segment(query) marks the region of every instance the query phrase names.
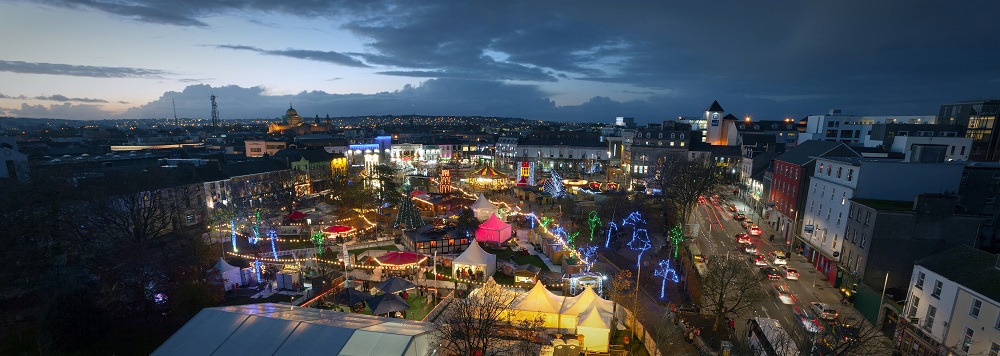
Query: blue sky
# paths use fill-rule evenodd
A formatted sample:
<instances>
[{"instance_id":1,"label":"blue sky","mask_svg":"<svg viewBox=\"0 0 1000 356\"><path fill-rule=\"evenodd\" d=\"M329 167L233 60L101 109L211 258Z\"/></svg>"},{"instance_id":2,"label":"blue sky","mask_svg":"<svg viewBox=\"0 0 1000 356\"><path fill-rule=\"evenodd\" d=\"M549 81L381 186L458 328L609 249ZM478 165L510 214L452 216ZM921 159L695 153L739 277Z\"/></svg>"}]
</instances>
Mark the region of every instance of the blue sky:
<instances>
[{"instance_id":1,"label":"blue sky","mask_svg":"<svg viewBox=\"0 0 1000 356\"><path fill-rule=\"evenodd\" d=\"M879 1L875 2L731 1L692 2L522 1L489 2L301 1L234 0L210 2L195 0L159 1L62 0L22 1L0 0L0 30L8 35L0 55L0 115L86 119L172 117L172 101L181 117L209 117L208 95L217 94L223 118L274 118L292 103L303 116L406 114L515 116L529 119L608 122L615 116L631 116L644 123L698 114L716 99L731 113L763 119L797 118L838 108L852 114L891 115L936 114L939 104L986 97L998 98L1000 28L994 15L1000 7L994 2Z\"/></svg>"}]
</instances>

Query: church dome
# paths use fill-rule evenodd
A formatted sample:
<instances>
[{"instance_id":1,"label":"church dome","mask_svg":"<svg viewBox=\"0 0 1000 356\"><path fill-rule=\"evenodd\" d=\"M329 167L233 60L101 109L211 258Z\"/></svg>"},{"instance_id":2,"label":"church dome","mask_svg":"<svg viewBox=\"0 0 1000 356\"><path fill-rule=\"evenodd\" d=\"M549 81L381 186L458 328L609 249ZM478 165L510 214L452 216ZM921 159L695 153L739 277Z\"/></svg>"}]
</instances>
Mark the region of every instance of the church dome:
<instances>
[{"instance_id":1,"label":"church dome","mask_svg":"<svg viewBox=\"0 0 1000 356\"><path fill-rule=\"evenodd\" d=\"M289 117L298 116L298 115L297 111L290 106L290 108L286 111L285 116Z\"/></svg>"}]
</instances>

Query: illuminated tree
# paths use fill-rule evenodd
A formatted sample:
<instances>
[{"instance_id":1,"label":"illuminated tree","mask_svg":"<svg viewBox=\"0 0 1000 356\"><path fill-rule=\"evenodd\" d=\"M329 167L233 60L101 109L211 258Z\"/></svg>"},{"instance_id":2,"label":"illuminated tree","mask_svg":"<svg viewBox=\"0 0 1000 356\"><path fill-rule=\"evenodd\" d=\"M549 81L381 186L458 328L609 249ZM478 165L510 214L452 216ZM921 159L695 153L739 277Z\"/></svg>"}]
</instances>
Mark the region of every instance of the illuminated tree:
<instances>
[{"instance_id":1,"label":"illuminated tree","mask_svg":"<svg viewBox=\"0 0 1000 356\"><path fill-rule=\"evenodd\" d=\"M596 231L602 224L601 219L597 211L592 211L588 214L588 218L587 222L590 229L590 238L592 242Z\"/></svg>"},{"instance_id":2,"label":"illuminated tree","mask_svg":"<svg viewBox=\"0 0 1000 356\"><path fill-rule=\"evenodd\" d=\"M673 257L676 258L678 257L680 248L680 244L684 241L683 230L682 225L677 225L669 231L668 237L670 242L673 246L674 250Z\"/></svg>"},{"instance_id":3,"label":"illuminated tree","mask_svg":"<svg viewBox=\"0 0 1000 356\"><path fill-rule=\"evenodd\" d=\"M671 267L669 260L661 260L654 271L654 275L657 276L662 277L661 291L660 296L661 300L665 298L665 288L667 280L670 280L676 283L679 282L679 278L677 274L675 269Z\"/></svg>"}]
</instances>

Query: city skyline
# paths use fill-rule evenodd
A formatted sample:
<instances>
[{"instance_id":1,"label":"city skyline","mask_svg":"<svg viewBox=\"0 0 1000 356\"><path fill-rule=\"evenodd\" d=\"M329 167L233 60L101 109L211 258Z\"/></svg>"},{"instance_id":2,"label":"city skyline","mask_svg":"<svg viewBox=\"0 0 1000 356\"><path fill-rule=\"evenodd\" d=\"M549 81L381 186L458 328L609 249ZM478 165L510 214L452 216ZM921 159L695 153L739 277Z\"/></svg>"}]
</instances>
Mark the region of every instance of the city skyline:
<instances>
[{"instance_id":1,"label":"city skyline","mask_svg":"<svg viewBox=\"0 0 1000 356\"><path fill-rule=\"evenodd\" d=\"M1000 67L994 66L996 30L991 14L998 5L988 2L949 3L888 1L868 4L778 2L761 5L736 2L701 4L642 3L614 7L602 2L425 3L400 5L394 2L329 3L325 2L223 3L134 1L127 3L56 0L39 3L0 0L0 28L18 35L17 50L0 54L0 115L80 119L172 117L174 102L180 117L210 117L209 94L217 94L223 119L277 118L290 103L305 117L397 114L502 116L564 121L604 121L624 115L645 123L699 114L715 99L734 115L764 119L799 118L836 108L855 115L935 115L940 104L996 96Z\"/></svg>"}]
</instances>

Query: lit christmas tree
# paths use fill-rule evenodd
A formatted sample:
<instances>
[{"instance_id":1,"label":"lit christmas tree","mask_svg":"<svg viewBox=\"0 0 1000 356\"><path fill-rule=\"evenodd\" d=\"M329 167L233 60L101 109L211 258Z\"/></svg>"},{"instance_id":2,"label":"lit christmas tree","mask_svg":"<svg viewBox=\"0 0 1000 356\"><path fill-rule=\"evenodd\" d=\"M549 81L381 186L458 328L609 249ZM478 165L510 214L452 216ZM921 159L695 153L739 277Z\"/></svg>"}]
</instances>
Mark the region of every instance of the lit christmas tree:
<instances>
[{"instance_id":1,"label":"lit christmas tree","mask_svg":"<svg viewBox=\"0 0 1000 356\"><path fill-rule=\"evenodd\" d=\"M680 244L684 241L683 230L681 225L677 225L669 231L669 241L673 244L674 252L674 258L678 258L680 248Z\"/></svg>"},{"instance_id":2,"label":"lit christmas tree","mask_svg":"<svg viewBox=\"0 0 1000 356\"><path fill-rule=\"evenodd\" d=\"M419 212L415 207L413 203L410 194L406 194L401 200L397 216L393 228L417 229L425 225L425 224Z\"/></svg>"},{"instance_id":3,"label":"lit christmas tree","mask_svg":"<svg viewBox=\"0 0 1000 356\"><path fill-rule=\"evenodd\" d=\"M566 193L565 188L562 181L562 177L553 169L551 172L551 179L546 183L544 187L544 191L549 194L554 198L563 197Z\"/></svg>"}]
</instances>

